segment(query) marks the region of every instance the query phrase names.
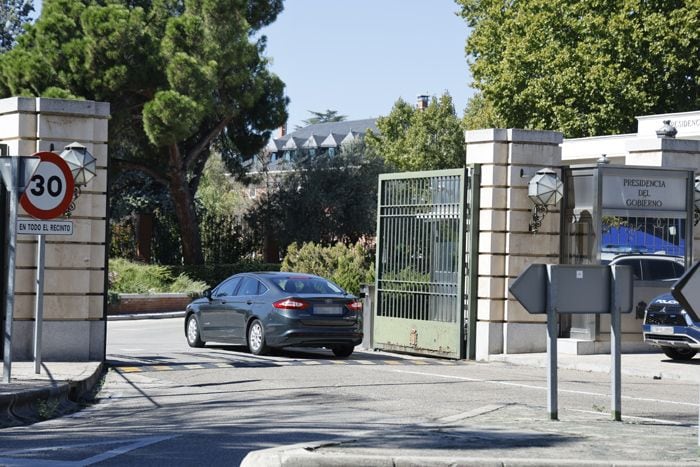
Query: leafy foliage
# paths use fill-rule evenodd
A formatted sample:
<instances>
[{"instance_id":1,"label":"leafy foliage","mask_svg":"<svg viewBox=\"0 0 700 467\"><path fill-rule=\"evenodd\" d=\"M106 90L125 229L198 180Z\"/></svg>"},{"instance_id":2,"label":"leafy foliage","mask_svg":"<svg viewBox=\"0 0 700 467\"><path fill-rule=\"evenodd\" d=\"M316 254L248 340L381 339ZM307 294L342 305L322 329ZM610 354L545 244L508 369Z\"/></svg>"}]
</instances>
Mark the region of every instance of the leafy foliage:
<instances>
[{"instance_id":1,"label":"leafy foliage","mask_svg":"<svg viewBox=\"0 0 700 467\"><path fill-rule=\"evenodd\" d=\"M396 102L389 115L378 119L377 124L380 134L369 133L366 137L367 147L383 155L385 159L402 171L431 170L463 167L465 163L463 135L459 120L456 115L451 96L446 92L438 99L433 97L425 110L418 110L401 98Z\"/></svg>"},{"instance_id":2,"label":"leafy foliage","mask_svg":"<svg viewBox=\"0 0 700 467\"><path fill-rule=\"evenodd\" d=\"M285 271L300 272L318 275L333 281L351 293L358 294L362 283L374 283L374 266L371 260L373 254L359 242L352 246L347 246L341 243L326 247L310 242L299 247L296 242L289 245L286 255L282 263L281 270Z\"/></svg>"},{"instance_id":3,"label":"leafy foliage","mask_svg":"<svg viewBox=\"0 0 700 467\"><path fill-rule=\"evenodd\" d=\"M199 1L161 0L148 1L44 0L41 17L19 39L19 45L0 57L0 86L5 94L88 99L111 102L110 147L113 169L140 171L166 188L178 222L182 254L186 263L200 263L202 256L194 199L205 162L213 150L220 151L231 172L240 173L240 160L254 155L268 140L272 130L287 119L283 82L268 70L268 61L264 55L266 38L257 34L260 28L272 22L282 9L282 0L203 0Z\"/></svg>"},{"instance_id":4,"label":"leafy foliage","mask_svg":"<svg viewBox=\"0 0 700 467\"><path fill-rule=\"evenodd\" d=\"M205 283L192 280L184 274L173 276L168 268L164 266L138 264L122 259L109 259L110 279L110 292L115 293L166 293L170 292L187 293L201 293L206 287Z\"/></svg>"},{"instance_id":5,"label":"leafy foliage","mask_svg":"<svg viewBox=\"0 0 700 467\"><path fill-rule=\"evenodd\" d=\"M480 91L484 106L492 113L490 120L506 127L559 130L569 138L635 131L635 115L693 110L700 106L700 33L700 2L623 0L615 2L573 2L566 0L539 0L504 2L500 0L456 0L471 32L466 45L475 87Z\"/></svg>"},{"instance_id":6,"label":"leafy foliage","mask_svg":"<svg viewBox=\"0 0 700 467\"><path fill-rule=\"evenodd\" d=\"M228 264L219 263L215 263L199 265L192 265L170 266L168 267L172 274L184 274L197 280L206 283L211 289L224 280L232 275L243 272L266 271L279 271L280 265L276 263L264 263L256 261L246 260Z\"/></svg>"},{"instance_id":7,"label":"leafy foliage","mask_svg":"<svg viewBox=\"0 0 700 467\"><path fill-rule=\"evenodd\" d=\"M11 49L16 42L16 38L24 31L24 24L29 23L31 19L31 13L34 11L33 0L5 0L0 10L0 52L5 52Z\"/></svg>"},{"instance_id":8,"label":"leafy foliage","mask_svg":"<svg viewBox=\"0 0 700 467\"><path fill-rule=\"evenodd\" d=\"M384 161L365 148L362 142L345 145L339 154L331 157L326 155L307 158L298 162L294 170L284 174L277 181L279 186L260 199L246 217L253 231L273 233L283 251L292 242L313 242L325 245L332 245L339 241L348 244L353 244L364 236L373 236L376 228L376 198L379 174L386 170Z\"/></svg>"}]
</instances>

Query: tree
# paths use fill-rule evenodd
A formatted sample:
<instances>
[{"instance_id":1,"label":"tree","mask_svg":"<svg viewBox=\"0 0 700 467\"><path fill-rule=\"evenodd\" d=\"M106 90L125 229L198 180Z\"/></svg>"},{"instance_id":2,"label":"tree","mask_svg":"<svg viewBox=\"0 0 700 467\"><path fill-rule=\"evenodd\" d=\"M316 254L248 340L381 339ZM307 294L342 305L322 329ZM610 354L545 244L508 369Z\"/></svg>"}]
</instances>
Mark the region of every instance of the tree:
<instances>
[{"instance_id":1,"label":"tree","mask_svg":"<svg viewBox=\"0 0 700 467\"><path fill-rule=\"evenodd\" d=\"M250 211L247 218L255 231L273 233L280 249L284 251L289 244L311 242L327 246L340 242L352 245L364 236L373 235L376 227L376 199L379 173L385 172L384 160L365 148L363 141L343 145L339 154L332 157L325 155L310 157L298 162L295 169L281 176L275 189L269 190L267 196L259 200L255 208Z\"/></svg>"},{"instance_id":2,"label":"tree","mask_svg":"<svg viewBox=\"0 0 700 467\"><path fill-rule=\"evenodd\" d=\"M348 116L342 115L338 115L338 111L334 110L327 110L324 112L320 112L308 110L310 111L307 111L315 116L302 121L306 127L307 126L314 124L345 121ZM298 130L304 127L297 126L296 129Z\"/></svg>"},{"instance_id":3,"label":"tree","mask_svg":"<svg viewBox=\"0 0 700 467\"><path fill-rule=\"evenodd\" d=\"M23 25L31 21L31 14L34 10L33 1L29 0L5 0L0 7L0 54L9 50L16 44L16 38L25 30Z\"/></svg>"},{"instance_id":4,"label":"tree","mask_svg":"<svg viewBox=\"0 0 700 467\"><path fill-rule=\"evenodd\" d=\"M573 2L565 0L541 0L504 2L500 0L456 0L471 32L466 44L474 84L503 126L562 131L568 138L635 131L635 115L693 110L700 106L700 2L623 0L615 2Z\"/></svg>"},{"instance_id":5,"label":"tree","mask_svg":"<svg viewBox=\"0 0 700 467\"><path fill-rule=\"evenodd\" d=\"M5 95L33 95L51 97L94 99L111 103L110 140L111 163L118 169L142 171L167 188L178 220L184 263L202 263L199 228L194 207L194 197L205 162L212 151L219 151L233 173L240 172L240 159L252 157L268 140L272 130L287 119L284 83L268 70L268 61L264 56L266 37L256 35L260 28L271 23L282 9L282 0L203 0L195 1L165 0L115 0L108 2L92 0L45 0L40 18L19 40L18 46L0 58L0 84Z\"/></svg>"},{"instance_id":6,"label":"tree","mask_svg":"<svg viewBox=\"0 0 700 467\"><path fill-rule=\"evenodd\" d=\"M425 110L416 109L402 99L397 100L389 115L378 119L377 124L380 134L368 133L366 139L368 147L383 155L386 160L394 165L400 170L408 171L441 169L463 167L465 163L464 138L459 119L457 118L451 96L446 92L438 99L433 97Z\"/></svg>"}]
</instances>

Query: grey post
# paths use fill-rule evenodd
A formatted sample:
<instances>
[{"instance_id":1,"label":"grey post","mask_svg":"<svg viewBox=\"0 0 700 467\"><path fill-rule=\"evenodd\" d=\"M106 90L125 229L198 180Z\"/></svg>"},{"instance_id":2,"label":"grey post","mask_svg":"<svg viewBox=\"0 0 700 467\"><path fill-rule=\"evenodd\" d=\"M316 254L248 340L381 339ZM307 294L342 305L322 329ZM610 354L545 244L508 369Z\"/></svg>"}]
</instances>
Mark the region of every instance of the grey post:
<instances>
[{"instance_id":1,"label":"grey post","mask_svg":"<svg viewBox=\"0 0 700 467\"><path fill-rule=\"evenodd\" d=\"M548 391L547 395L548 409L550 420L558 420L558 392L557 357L558 319L558 314L553 306L548 306L547 313L547 343L548 365Z\"/></svg>"},{"instance_id":2,"label":"grey post","mask_svg":"<svg viewBox=\"0 0 700 467\"><path fill-rule=\"evenodd\" d=\"M36 284L35 318L34 341L34 350L35 374L40 374L40 370L42 362L42 341L43 319L43 310L45 255L45 235L37 235L37 261Z\"/></svg>"},{"instance_id":3,"label":"grey post","mask_svg":"<svg viewBox=\"0 0 700 467\"><path fill-rule=\"evenodd\" d=\"M16 245L17 234L18 188L16 182L18 175L19 158L8 158L3 164L10 164L10 183L5 179L6 186L9 196L9 214L7 222L7 282L6 286L4 348L3 359L3 383L10 383L11 377L12 349L12 336L14 313L15 281Z\"/></svg>"},{"instance_id":4,"label":"grey post","mask_svg":"<svg viewBox=\"0 0 700 467\"><path fill-rule=\"evenodd\" d=\"M615 303L611 310L611 391L612 395L611 406L611 412L612 418L616 421L621 421L621 330L621 313L618 305Z\"/></svg>"}]
</instances>

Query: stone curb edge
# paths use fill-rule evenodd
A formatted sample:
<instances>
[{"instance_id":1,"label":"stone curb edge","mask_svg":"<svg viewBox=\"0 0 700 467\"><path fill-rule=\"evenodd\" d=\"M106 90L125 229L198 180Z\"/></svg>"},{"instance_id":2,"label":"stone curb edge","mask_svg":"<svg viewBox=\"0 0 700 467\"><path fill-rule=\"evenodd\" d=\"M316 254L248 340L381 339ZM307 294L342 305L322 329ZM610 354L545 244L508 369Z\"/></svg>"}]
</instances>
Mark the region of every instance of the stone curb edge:
<instances>
[{"instance_id":1,"label":"stone curb edge","mask_svg":"<svg viewBox=\"0 0 700 467\"><path fill-rule=\"evenodd\" d=\"M358 467L417 467L492 466L496 467L517 466L529 467L540 466L558 466L577 467L600 466L658 466L658 462L610 460L539 458L496 458L474 457L427 457L401 456L403 455L346 454L332 449L351 439L340 442L305 443L252 451L244 458L240 467L344 467L350 465ZM671 463L667 466L685 466L696 465L690 463ZM327 452L315 452L322 447L328 448Z\"/></svg>"},{"instance_id":2,"label":"stone curb edge","mask_svg":"<svg viewBox=\"0 0 700 467\"><path fill-rule=\"evenodd\" d=\"M40 412L41 403L45 403L50 407L66 409L74 407L92 393L105 372L105 364L101 362L92 374L82 379L71 381L62 382L56 385L4 394L0 394L0 427L31 423L44 418ZM64 413L60 410L56 410L54 415L58 416Z\"/></svg>"}]
</instances>

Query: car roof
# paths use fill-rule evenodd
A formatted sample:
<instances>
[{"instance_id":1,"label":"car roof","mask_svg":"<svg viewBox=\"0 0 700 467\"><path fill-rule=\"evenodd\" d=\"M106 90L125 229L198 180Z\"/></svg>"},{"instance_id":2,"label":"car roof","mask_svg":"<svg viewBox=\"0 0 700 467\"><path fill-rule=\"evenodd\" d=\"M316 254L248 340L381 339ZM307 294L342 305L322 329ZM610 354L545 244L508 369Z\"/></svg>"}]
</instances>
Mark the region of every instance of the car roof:
<instances>
[{"instance_id":1,"label":"car roof","mask_svg":"<svg viewBox=\"0 0 700 467\"><path fill-rule=\"evenodd\" d=\"M314 274L299 272L293 272L271 271L260 271L258 272L245 272L239 274L250 274L268 278L281 277L290 277L294 276L298 277L300 276L312 278L323 278Z\"/></svg>"},{"instance_id":2,"label":"car roof","mask_svg":"<svg viewBox=\"0 0 700 467\"><path fill-rule=\"evenodd\" d=\"M622 259L659 259L663 260L674 261L684 263L684 258L680 256L671 255L653 254L626 254L615 256L610 262L612 263Z\"/></svg>"}]
</instances>

